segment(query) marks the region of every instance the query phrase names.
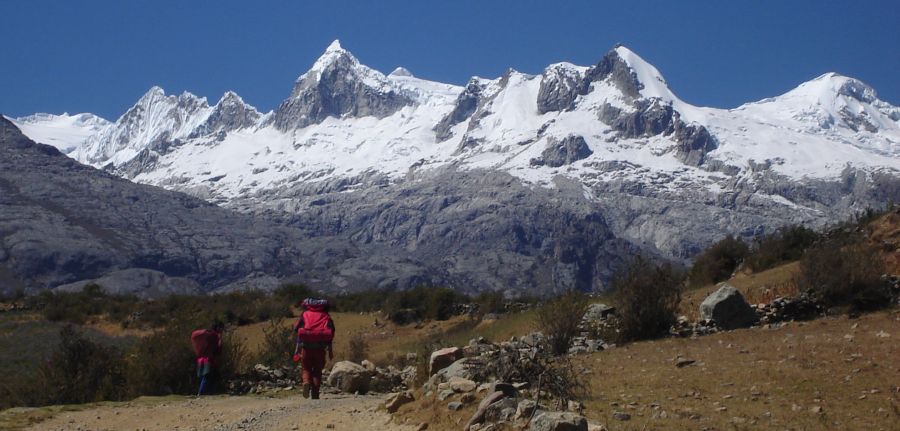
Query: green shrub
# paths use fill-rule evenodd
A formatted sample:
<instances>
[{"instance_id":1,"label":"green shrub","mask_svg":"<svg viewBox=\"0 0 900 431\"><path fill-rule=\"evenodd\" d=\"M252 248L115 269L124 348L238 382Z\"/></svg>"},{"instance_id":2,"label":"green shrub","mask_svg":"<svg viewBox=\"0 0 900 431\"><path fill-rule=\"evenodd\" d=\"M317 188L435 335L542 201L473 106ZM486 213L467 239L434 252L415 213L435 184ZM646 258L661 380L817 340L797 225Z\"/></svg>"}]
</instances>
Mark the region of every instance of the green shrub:
<instances>
[{"instance_id":1,"label":"green shrub","mask_svg":"<svg viewBox=\"0 0 900 431\"><path fill-rule=\"evenodd\" d=\"M877 251L867 243L864 238L834 238L822 242L811 248L805 253L800 261L800 272L797 277L797 286L804 290L810 290L818 300L828 307L843 306L850 306L851 310L866 311L884 307L890 303L890 292L888 284L881 277L885 270L883 261Z\"/></svg>"},{"instance_id":2,"label":"green shrub","mask_svg":"<svg viewBox=\"0 0 900 431\"><path fill-rule=\"evenodd\" d=\"M630 341L654 338L665 334L676 320L676 315L680 301L683 276L669 264L656 265L643 258L639 257L613 278L612 287L616 293L617 314L620 322L620 336L622 341Z\"/></svg>"},{"instance_id":3,"label":"green shrub","mask_svg":"<svg viewBox=\"0 0 900 431\"><path fill-rule=\"evenodd\" d=\"M689 285L693 287L699 287L727 280L738 266L749 255L749 247L740 239L729 235L708 248L697 257L688 275Z\"/></svg>"},{"instance_id":4,"label":"green shrub","mask_svg":"<svg viewBox=\"0 0 900 431\"><path fill-rule=\"evenodd\" d=\"M572 340L580 331L579 326L588 306L587 297L582 293L575 290L542 305L537 311L536 318L536 329L544 334L547 340L550 352L556 355L561 355L567 353Z\"/></svg>"}]
</instances>

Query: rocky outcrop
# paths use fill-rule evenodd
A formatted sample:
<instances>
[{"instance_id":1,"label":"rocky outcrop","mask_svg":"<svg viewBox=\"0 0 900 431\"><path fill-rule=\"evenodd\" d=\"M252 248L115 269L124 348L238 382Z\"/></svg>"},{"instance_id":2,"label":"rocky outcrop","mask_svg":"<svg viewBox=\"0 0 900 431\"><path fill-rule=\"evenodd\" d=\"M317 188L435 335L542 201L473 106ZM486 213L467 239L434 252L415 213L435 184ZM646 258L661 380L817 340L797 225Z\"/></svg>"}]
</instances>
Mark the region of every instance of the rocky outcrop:
<instances>
[{"instance_id":1,"label":"rocky outcrop","mask_svg":"<svg viewBox=\"0 0 900 431\"><path fill-rule=\"evenodd\" d=\"M275 111L271 121L278 130L285 131L302 128L322 121L328 117L340 118L345 116L356 117L373 116L379 118L387 117L403 107L415 103L412 98L392 87L381 73L360 64L357 59L335 42L316 63L310 71L300 77L295 85L289 98L282 102Z\"/></svg>"},{"instance_id":2,"label":"rocky outcrop","mask_svg":"<svg viewBox=\"0 0 900 431\"><path fill-rule=\"evenodd\" d=\"M549 66L542 74L539 91L537 97L537 109L539 114L556 111L561 111L572 108L576 98L579 94L578 89L582 79L582 75L576 66L566 63L561 63Z\"/></svg>"},{"instance_id":3,"label":"rocky outcrop","mask_svg":"<svg viewBox=\"0 0 900 431\"><path fill-rule=\"evenodd\" d=\"M448 139L453 135L451 131L452 127L468 119L476 110L479 105L482 96L483 86L477 79L472 79L466 86L464 91L460 93L455 102L453 110L443 117L439 123L434 128L436 139L439 143Z\"/></svg>"},{"instance_id":4,"label":"rocky outcrop","mask_svg":"<svg viewBox=\"0 0 900 431\"><path fill-rule=\"evenodd\" d=\"M700 306L700 318L714 321L716 325L720 328L729 330L749 327L758 321L758 317L755 311L750 306L736 288L726 284L704 299Z\"/></svg>"},{"instance_id":5,"label":"rocky outcrop","mask_svg":"<svg viewBox=\"0 0 900 431\"><path fill-rule=\"evenodd\" d=\"M552 167L559 167L570 164L588 157L593 153L588 146L583 137L579 136L571 135L561 140L557 140L553 138L548 139L547 147L542 153L540 158L532 159L530 163L534 166L539 166L544 165Z\"/></svg>"},{"instance_id":6,"label":"rocky outcrop","mask_svg":"<svg viewBox=\"0 0 900 431\"><path fill-rule=\"evenodd\" d=\"M253 107L245 103L236 93L230 91L225 93L219 101L214 107L207 119L191 133L191 137L205 136L212 134L217 134L220 138L224 138L225 133L256 125L262 115Z\"/></svg>"},{"instance_id":7,"label":"rocky outcrop","mask_svg":"<svg viewBox=\"0 0 900 431\"><path fill-rule=\"evenodd\" d=\"M577 90L578 94L584 95L590 92L591 84L598 81L607 80L625 95L633 99L639 98L643 85L639 80L633 71L614 49L608 52L597 64L589 68L578 85Z\"/></svg>"}]
</instances>

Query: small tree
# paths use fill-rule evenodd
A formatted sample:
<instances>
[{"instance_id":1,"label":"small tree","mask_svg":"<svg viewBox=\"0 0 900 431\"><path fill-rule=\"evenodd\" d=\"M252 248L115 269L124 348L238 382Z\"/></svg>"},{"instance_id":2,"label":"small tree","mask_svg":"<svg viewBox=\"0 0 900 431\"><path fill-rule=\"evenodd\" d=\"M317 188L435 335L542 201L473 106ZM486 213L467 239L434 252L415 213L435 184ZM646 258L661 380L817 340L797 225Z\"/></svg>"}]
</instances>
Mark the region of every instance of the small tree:
<instances>
[{"instance_id":1,"label":"small tree","mask_svg":"<svg viewBox=\"0 0 900 431\"><path fill-rule=\"evenodd\" d=\"M60 345L48 361L41 366L38 373L38 384L34 387L44 395L37 398L41 404L69 404L122 399L125 394L124 362L121 353L113 347L103 346L88 339L70 325L66 325L60 332Z\"/></svg>"},{"instance_id":2,"label":"small tree","mask_svg":"<svg viewBox=\"0 0 900 431\"><path fill-rule=\"evenodd\" d=\"M697 257L689 273L689 284L693 287L698 287L719 282L728 279L741 262L746 258L749 252L749 247L740 239L729 235L708 248Z\"/></svg>"},{"instance_id":3,"label":"small tree","mask_svg":"<svg viewBox=\"0 0 900 431\"><path fill-rule=\"evenodd\" d=\"M567 353L572 340L580 331L579 326L588 306L587 299L583 293L576 291L572 291L545 304L538 309L536 319L537 329L544 334L549 344L549 349L553 354L560 355Z\"/></svg>"},{"instance_id":4,"label":"small tree","mask_svg":"<svg viewBox=\"0 0 900 431\"><path fill-rule=\"evenodd\" d=\"M629 341L654 338L666 333L676 320L676 315L680 301L683 276L668 264L658 266L639 256L613 279L612 287L616 293L622 341Z\"/></svg>"}]
</instances>

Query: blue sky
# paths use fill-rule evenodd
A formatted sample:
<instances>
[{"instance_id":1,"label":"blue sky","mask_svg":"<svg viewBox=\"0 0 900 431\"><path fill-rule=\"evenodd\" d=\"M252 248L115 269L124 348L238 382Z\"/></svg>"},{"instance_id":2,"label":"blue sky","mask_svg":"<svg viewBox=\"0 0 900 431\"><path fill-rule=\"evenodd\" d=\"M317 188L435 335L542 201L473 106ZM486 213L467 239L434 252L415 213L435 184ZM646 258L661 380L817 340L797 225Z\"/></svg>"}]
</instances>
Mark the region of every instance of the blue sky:
<instances>
[{"instance_id":1,"label":"blue sky","mask_svg":"<svg viewBox=\"0 0 900 431\"><path fill-rule=\"evenodd\" d=\"M267 112L288 96L294 80L308 68L332 40L338 39L364 63L386 73L400 64L422 78L462 84L471 76L496 77L509 67L536 75L548 64L564 60L583 65L593 64L618 42L625 45L659 68L677 95L691 103L726 108L782 93L829 70L857 78L874 87L883 100L900 105L900 1L555 1L159 1L79 1L7 0L2 3L0 70L0 112L14 117L35 112L92 112L115 120L151 86L160 84L168 93L193 92L214 102L227 90L235 90L248 102Z\"/></svg>"}]
</instances>

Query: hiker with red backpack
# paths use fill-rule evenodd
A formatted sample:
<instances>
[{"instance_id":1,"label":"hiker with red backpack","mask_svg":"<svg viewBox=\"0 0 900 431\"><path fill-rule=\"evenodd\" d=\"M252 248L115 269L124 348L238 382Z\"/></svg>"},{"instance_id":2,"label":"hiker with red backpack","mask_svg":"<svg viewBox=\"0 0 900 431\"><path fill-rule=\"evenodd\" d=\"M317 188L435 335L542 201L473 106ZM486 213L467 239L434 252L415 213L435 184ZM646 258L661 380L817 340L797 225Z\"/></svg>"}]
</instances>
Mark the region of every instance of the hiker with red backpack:
<instances>
[{"instance_id":1,"label":"hiker with red backpack","mask_svg":"<svg viewBox=\"0 0 900 431\"><path fill-rule=\"evenodd\" d=\"M334 324L329 313L329 303L326 299L306 298L300 304L304 310L294 326L297 336L297 345L295 349L295 359L298 355L302 368L303 396L318 400L322 377L322 372L326 362L326 352L329 360L333 360L333 351L332 346L335 330Z\"/></svg>"},{"instance_id":2,"label":"hiker with red backpack","mask_svg":"<svg viewBox=\"0 0 900 431\"><path fill-rule=\"evenodd\" d=\"M200 329L196 330L191 333L191 343L196 355L197 376L201 379L197 396L202 395L211 381L215 381L217 361L222 347L222 333L224 329L224 325L220 322L215 322L211 329Z\"/></svg>"}]
</instances>

